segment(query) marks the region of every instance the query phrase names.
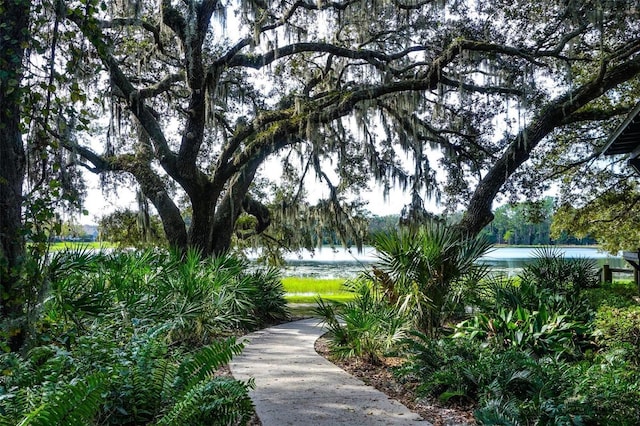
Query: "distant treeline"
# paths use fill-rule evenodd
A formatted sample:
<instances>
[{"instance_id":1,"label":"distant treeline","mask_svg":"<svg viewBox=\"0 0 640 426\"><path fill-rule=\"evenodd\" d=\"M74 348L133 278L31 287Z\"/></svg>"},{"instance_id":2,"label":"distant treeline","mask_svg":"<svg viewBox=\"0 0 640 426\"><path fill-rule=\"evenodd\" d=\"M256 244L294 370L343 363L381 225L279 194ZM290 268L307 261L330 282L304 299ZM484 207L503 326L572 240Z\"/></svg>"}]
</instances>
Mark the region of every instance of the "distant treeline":
<instances>
[{"instance_id":1,"label":"distant treeline","mask_svg":"<svg viewBox=\"0 0 640 426\"><path fill-rule=\"evenodd\" d=\"M503 205L494 211L494 220L484 228L481 234L495 244L524 245L594 245L598 242L591 237L577 238L564 232L557 238L551 238L551 227L554 211L554 199L550 197L538 202L525 202L512 205Z\"/></svg>"},{"instance_id":2,"label":"distant treeline","mask_svg":"<svg viewBox=\"0 0 640 426\"><path fill-rule=\"evenodd\" d=\"M594 245L598 242L591 237L577 238L575 236L564 233L557 238L551 238L551 226L554 210L554 200L551 196L536 202L525 202L514 204L508 204L497 208L494 212L495 219L484 228L481 234L494 244L521 245ZM399 215L391 215L387 216L374 216L370 219L369 230L369 235L396 227L399 221ZM461 213L447 217L447 221L456 222L460 219Z\"/></svg>"}]
</instances>

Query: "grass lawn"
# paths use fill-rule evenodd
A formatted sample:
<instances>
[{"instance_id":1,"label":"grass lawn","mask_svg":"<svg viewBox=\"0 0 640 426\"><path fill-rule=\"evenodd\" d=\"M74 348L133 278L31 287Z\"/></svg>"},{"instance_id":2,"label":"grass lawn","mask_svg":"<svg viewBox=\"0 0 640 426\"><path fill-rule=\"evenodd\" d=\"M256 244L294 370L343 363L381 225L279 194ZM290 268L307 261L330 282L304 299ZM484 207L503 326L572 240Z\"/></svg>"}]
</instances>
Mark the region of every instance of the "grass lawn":
<instances>
[{"instance_id":1,"label":"grass lawn","mask_svg":"<svg viewBox=\"0 0 640 426\"><path fill-rule=\"evenodd\" d=\"M315 303L317 296L325 300L345 301L349 300L354 296L350 293L343 290L342 285L346 279L329 279L306 277L284 277L282 281L286 294L286 300L290 303Z\"/></svg>"},{"instance_id":2,"label":"grass lawn","mask_svg":"<svg viewBox=\"0 0 640 426\"><path fill-rule=\"evenodd\" d=\"M115 244L108 242L97 242L61 242L51 243L50 250L53 251L58 251L66 249L88 249L95 250L111 248L115 248L117 246Z\"/></svg>"}]
</instances>

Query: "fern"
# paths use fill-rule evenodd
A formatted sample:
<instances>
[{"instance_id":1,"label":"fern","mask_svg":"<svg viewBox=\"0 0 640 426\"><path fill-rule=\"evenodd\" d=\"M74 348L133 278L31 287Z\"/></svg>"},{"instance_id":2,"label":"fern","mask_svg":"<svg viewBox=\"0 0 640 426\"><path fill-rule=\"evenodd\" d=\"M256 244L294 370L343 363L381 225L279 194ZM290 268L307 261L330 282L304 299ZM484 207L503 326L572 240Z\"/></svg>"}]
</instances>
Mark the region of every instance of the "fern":
<instances>
[{"instance_id":1,"label":"fern","mask_svg":"<svg viewBox=\"0 0 640 426\"><path fill-rule=\"evenodd\" d=\"M162 425L195 424L210 424L213 418L215 424L225 425L245 423L253 411L253 407L248 396L248 390L254 386L252 382L246 383L223 377L214 377L215 372L243 350L243 343L237 343L233 337L224 341L216 342L199 350L181 363L175 374L175 380L173 388L176 401L165 416L160 419L157 424Z\"/></svg>"},{"instance_id":2,"label":"fern","mask_svg":"<svg viewBox=\"0 0 640 426\"><path fill-rule=\"evenodd\" d=\"M513 401L505 401L501 399L493 399L486 401L484 405L474 412L478 424L483 425L517 426L521 424L518 419L519 415L519 411L516 405Z\"/></svg>"},{"instance_id":3,"label":"fern","mask_svg":"<svg viewBox=\"0 0 640 426\"><path fill-rule=\"evenodd\" d=\"M230 361L234 355L240 354L244 346L243 343L237 343L233 337L226 340L213 343L199 350L189 358L182 362L178 370L179 385L184 383L183 388L187 391L195 385L208 378L212 377L215 371Z\"/></svg>"},{"instance_id":4,"label":"fern","mask_svg":"<svg viewBox=\"0 0 640 426\"><path fill-rule=\"evenodd\" d=\"M175 403L169 412L158 421L156 425L219 425L246 424L253 412L253 406L248 395L248 390L253 387L253 382L247 383L224 377L218 377L214 379L198 382L180 397L179 401Z\"/></svg>"},{"instance_id":5,"label":"fern","mask_svg":"<svg viewBox=\"0 0 640 426\"><path fill-rule=\"evenodd\" d=\"M103 396L106 389L107 379L101 374L94 374L81 381L73 381L48 397L44 402L29 413L19 422L18 426L35 425L70 425L68 426L90 424L97 413L103 400Z\"/></svg>"},{"instance_id":6,"label":"fern","mask_svg":"<svg viewBox=\"0 0 640 426\"><path fill-rule=\"evenodd\" d=\"M159 361L151 375L151 387L154 391L158 402L157 409L161 408L160 406L163 400L167 400L173 395L172 385L178 372L178 367L174 362L164 359Z\"/></svg>"}]
</instances>

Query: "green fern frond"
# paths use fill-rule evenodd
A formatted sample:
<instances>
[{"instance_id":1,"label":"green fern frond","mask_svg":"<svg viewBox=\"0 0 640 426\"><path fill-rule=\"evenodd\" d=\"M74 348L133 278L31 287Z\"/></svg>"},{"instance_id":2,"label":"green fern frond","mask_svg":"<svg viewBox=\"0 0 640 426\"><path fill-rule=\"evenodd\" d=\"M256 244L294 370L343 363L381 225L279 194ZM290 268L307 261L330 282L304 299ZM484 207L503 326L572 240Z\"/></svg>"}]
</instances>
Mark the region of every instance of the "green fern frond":
<instances>
[{"instance_id":1,"label":"green fern frond","mask_svg":"<svg viewBox=\"0 0 640 426\"><path fill-rule=\"evenodd\" d=\"M100 374L94 374L81 381L74 381L48 397L46 401L25 416L17 426L36 425L62 425L77 426L90 424L97 413L103 400L103 396L107 387L107 378Z\"/></svg>"},{"instance_id":2,"label":"green fern frond","mask_svg":"<svg viewBox=\"0 0 640 426\"><path fill-rule=\"evenodd\" d=\"M224 377L218 377L211 380L202 381L198 383L181 396L180 400L175 403L171 410L155 424L159 425L221 425L246 424L253 412L253 406L247 392L253 386L252 382L247 383Z\"/></svg>"},{"instance_id":3,"label":"green fern frond","mask_svg":"<svg viewBox=\"0 0 640 426\"><path fill-rule=\"evenodd\" d=\"M181 382L185 384L183 388L187 390L205 379L212 377L215 371L230 361L234 355L240 354L245 344L236 342L235 338L231 337L226 340L215 342L199 350L190 357L181 363L177 374Z\"/></svg>"},{"instance_id":4,"label":"green fern frond","mask_svg":"<svg viewBox=\"0 0 640 426\"><path fill-rule=\"evenodd\" d=\"M177 375L178 367L175 363L170 360L163 359L158 361L157 364L152 373L151 380L151 387L157 396L158 402L167 398L173 393L172 389L172 385Z\"/></svg>"}]
</instances>

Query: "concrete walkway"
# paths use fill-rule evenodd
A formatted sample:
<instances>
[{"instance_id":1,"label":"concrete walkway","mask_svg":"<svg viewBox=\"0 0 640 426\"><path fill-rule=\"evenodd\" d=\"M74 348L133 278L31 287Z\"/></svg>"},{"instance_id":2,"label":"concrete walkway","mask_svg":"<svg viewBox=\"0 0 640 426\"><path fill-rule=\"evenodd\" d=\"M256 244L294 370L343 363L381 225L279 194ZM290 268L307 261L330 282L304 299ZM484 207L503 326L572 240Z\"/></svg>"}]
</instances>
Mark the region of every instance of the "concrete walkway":
<instances>
[{"instance_id":1,"label":"concrete walkway","mask_svg":"<svg viewBox=\"0 0 640 426\"><path fill-rule=\"evenodd\" d=\"M303 425L307 426L414 425L426 426L430 424L398 402L350 375L315 352L314 343L324 332L317 319L308 319L284 324L256 332L245 336L248 341L242 354L234 358L230 365L233 376L241 380L255 379L256 388L250 395L263 426Z\"/></svg>"}]
</instances>

